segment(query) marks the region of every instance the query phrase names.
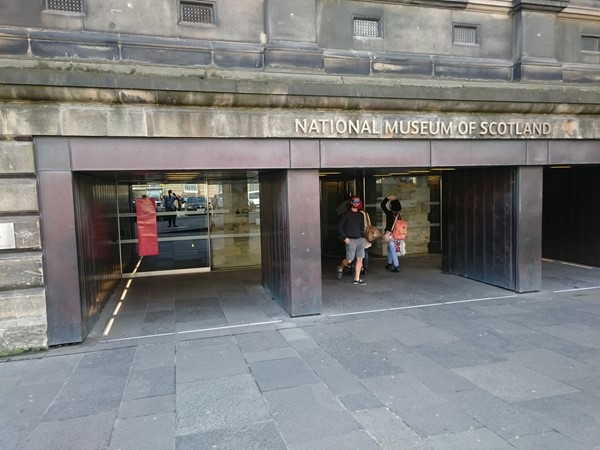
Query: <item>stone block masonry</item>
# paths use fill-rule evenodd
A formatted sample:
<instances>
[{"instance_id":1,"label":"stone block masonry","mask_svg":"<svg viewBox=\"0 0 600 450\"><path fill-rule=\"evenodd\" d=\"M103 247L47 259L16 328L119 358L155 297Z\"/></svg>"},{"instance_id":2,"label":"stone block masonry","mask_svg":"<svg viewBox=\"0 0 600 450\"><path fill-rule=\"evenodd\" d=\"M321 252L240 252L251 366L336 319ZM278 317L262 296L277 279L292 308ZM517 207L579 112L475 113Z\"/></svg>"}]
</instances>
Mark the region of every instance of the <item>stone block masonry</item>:
<instances>
[{"instance_id":1,"label":"stone block masonry","mask_svg":"<svg viewBox=\"0 0 600 450\"><path fill-rule=\"evenodd\" d=\"M45 292L43 286L43 273L37 190L36 186L33 144L30 138L26 140L4 140L0 141L0 224L13 225L5 229L13 233L14 248L0 248L0 355L4 355L47 347L47 324Z\"/></svg>"}]
</instances>

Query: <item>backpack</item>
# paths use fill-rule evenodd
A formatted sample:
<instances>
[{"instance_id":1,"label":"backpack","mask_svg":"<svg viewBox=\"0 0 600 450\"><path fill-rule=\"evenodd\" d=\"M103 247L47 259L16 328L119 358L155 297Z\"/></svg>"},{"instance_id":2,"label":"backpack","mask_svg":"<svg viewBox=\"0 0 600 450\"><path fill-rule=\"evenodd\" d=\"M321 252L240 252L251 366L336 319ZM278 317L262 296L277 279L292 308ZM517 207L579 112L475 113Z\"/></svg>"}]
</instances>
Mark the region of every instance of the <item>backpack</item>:
<instances>
[{"instance_id":1,"label":"backpack","mask_svg":"<svg viewBox=\"0 0 600 450\"><path fill-rule=\"evenodd\" d=\"M408 223L400 217L399 213L396 218L392 227L391 233L392 239L397 240L403 240L406 238L408 227Z\"/></svg>"}]
</instances>

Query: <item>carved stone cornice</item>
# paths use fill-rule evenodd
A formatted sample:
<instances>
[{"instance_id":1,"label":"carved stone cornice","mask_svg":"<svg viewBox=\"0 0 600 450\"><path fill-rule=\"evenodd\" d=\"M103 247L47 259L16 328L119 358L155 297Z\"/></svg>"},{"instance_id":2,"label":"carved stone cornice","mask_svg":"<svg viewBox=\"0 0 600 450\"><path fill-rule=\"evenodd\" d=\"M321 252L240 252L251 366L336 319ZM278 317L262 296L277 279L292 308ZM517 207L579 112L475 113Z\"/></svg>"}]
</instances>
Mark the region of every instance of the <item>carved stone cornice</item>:
<instances>
[{"instance_id":1,"label":"carved stone cornice","mask_svg":"<svg viewBox=\"0 0 600 450\"><path fill-rule=\"evenodd\" d=\"M586 85L541 83L518 83L435 80L403 80L387 77L374 78L308 74L256 73L210 70L178 70L162 67L135 66L135 73L124 66L97 65L60 67L58 62L49 63L47 67L36 67L23 61L3 62L0 69L0 103L88 104L205 107L352 110L361 111L400 111L472 113L600 114L600 88L595 84Z\"/></svg>"},{"instance_id":2,"label":"carved stone cornice","mask_svg":"<svg viewBox=\"0 0 600 450\"><path fill-rule=\"evenodd\" d=\"M519 11L523 10L558 13L565 9L569 4L569 0L513 0L513 8L515 11Z\"/></svg>"}]
</instances>

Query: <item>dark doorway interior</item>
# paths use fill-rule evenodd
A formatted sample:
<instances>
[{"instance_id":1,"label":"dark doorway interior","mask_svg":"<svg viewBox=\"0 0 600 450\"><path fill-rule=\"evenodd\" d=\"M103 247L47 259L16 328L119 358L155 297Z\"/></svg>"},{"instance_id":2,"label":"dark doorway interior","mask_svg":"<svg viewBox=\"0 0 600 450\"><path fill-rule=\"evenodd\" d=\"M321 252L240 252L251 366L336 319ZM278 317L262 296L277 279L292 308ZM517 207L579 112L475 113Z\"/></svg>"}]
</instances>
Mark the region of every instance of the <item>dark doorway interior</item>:
<instances>
[{"instance_id":1,"label":"dark doorway interior","mask_svg":"<svg viewBox=\"0 0 600 450\"><path fill-rule=\"evenodd\" d=\"M409 222L409 237L406 242L407 252L413 255L439 254L442 250L440 212L441 178L440 171L431 170L382 169L378 170L361 171L351 170L335 172L322 172L320 177L321 201L321 223L322 253L324 258L342 259L344 252L344 245L339 239L337 226L341 212L347 208L347 201L351 195L356 195L363 199L364 209L369 215L372 223L381 229L385 228L385 217L380 205L384 198L392 194L397 196L402 205L402 217ZM387 246L377 241L368 251L369 256L387 258Z\"/></svg>"},{"instance_id":2,"label":"dark doorway interior","mask_svg":"<svg viewBox=\"0 0 600 450\"><path fill-rule=\"evenodd\" d=\"M594 266L600 266L600 202L600 167L575 167L561 166L544 169L542 250L544 258L565 261Z\"/></svg>"}]
</instances>

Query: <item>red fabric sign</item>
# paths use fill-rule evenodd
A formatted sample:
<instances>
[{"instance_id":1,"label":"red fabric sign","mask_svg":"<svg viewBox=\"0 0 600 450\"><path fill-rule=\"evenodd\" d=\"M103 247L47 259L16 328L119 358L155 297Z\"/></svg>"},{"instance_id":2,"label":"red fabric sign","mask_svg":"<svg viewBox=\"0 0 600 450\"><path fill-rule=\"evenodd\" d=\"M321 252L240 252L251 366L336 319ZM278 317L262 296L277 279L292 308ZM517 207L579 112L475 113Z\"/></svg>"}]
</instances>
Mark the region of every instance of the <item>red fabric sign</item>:
<instances>
[{"instance_id":1,"label":"red fabric sign","mask_svg":"<svg viewBox=\"0 0 600 450\"><path fill-rule=\"evenodd\" d=\"M158 248L157 225L155 199L153 198L137 198L136 203L137 229L138 235L138 250L139 256L151 256L158 255Z\"/></svg>"}]
</instances>

